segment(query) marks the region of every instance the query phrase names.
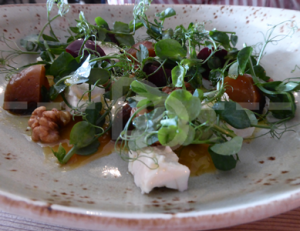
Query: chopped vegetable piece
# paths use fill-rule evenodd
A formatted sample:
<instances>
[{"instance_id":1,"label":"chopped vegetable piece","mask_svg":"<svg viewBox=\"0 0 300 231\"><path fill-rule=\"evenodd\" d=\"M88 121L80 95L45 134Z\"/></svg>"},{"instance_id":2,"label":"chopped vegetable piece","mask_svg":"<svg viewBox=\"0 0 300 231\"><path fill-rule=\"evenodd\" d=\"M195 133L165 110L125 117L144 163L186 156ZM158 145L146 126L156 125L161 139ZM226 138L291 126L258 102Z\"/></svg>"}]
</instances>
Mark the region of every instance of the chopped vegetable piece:
<instances>
[{"instance_id":1,"label":"chopped vegetable piece","mask_svg":"<svg viewBox=\"0 0 300 231\"><path fill-rule=\"evenodd\" d=\"M255 87L253 80L251 76L247 74L245 74L242 76L240 75L235 79L229 77L225 77L224 80L225 85L226 83L226 92L231 100L232 100L239 103L242 107L256 112L260 112L261 113L265 105L265 98L262 93L256 85Z\"/></svg>"},{"instance_id":2,"label":"chopped vegetable piece","mask_svg":"<svg viewBox=\"0 0 300 231\"><path fill-rule=\"evenodd\" d=\"M19 73L13 76L10 80L6 88L4 99L4 103L3 108L13 113L20 114L29 114L37 107L37 103L42 101L42 97L41 90L42 86L47 86L48 82L45 73L45 67L42 65L34 65L36 66L31 66L23 70Z\"/></svg>"},{"instance_id":3,"label":"chopped vegetable piece","mask_svg":"<svg viewBox=\"0 0 300 231\"><path fill-rule=\"evenodd\" d=\"M142 41L140 42L135 44L126 52L131 55L135 58L137 58L137 51L141 50L140 49L139 46L141 45L145 46L148 50L149 54L149 57L155 57L156 55L154 49L153 43L149 41Z\"/></svg>"},{"instance_id":4,"label":"chopped vegetable piece","mask_svg":"<svg viewBox=\"0 0 300 231\"><path fill-rule=\"evenodd\" d=\"M84 45L83 49L87 49L84 52L84 56L88 56L89 53L98 56L99 53L100 56L104 56L106 55L105 53L100 46L96 45L93 41L89 40L88 39ZM79 53L81 49L82 43L83 45L84 40L80 39L81 40L76 40L70 44L66 47L66 51L72 55L74 57L76 57L80 55Z\"/></svg>"}]
</instances>

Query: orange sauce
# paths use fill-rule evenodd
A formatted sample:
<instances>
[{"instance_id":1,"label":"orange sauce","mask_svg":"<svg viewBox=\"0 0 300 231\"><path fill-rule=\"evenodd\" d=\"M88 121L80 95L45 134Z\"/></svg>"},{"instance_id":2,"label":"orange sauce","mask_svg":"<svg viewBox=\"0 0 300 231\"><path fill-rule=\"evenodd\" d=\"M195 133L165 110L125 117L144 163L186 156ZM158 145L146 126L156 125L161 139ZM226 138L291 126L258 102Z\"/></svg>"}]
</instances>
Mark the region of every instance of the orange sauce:
<instances>
[{"instance_id":1,"label":"orange sauce","mask_svg":"<svg viewBox=\"0 0 300 231\"><path fill-rule=\"evenodd\" d=\"M205 173L211 173L216 171L208 150L209 145L205 144L194 144L187 146L182 146L178 148L174 151L179 157L179 163L183 164L189 168L191 172L190 176L198 176ZM110 131L99 138L100 146L97 152L91 155L87 156L83 156L75 154L70 159L67 164L61 165L57 162L56 158L52 153L51 147L45 147L43 148L45 156L47 161L55 162L63 171L69 171L85 165L99 158L106 156L110 154L114 151L115 142L111 140L111 136ZM61 141L68 140L73 126L78 122L82 120L77 118L61 130ZM66 142L61 144L67 152L73 147ZM52 147L54 151L58 150L59 145Z\"/></svg>"},{"instance_id":2,"label":"orange sauce","mask_svg":"<svg viewBox=\"0 0 300 231\"><path fill-rule=\"evenodd\" d=\"M185 165L189 168L191 172L191 176L198 176L202 174L207 173L215 172L216 170L213 163L211 158L208 152L209 145L203 144L198 145L194 144L187 146L182 146L178 148L174 151L179 157L179 163ZM50 147L43 148L46 159L51 161L55 161L58 165L63 171L67 171L72 170L76 168L81 167L99 158L106 156L110 154L114 151L115 142L111 140L110 132L108 132L99 138L100 146L97 152L91 155L87 156L83 156L75 154L70 159L67 164L63 165L58 164L58 163L52 152ZM66 127L61 130L61 140L68 140L72 127L81 119L77 119L69 123ZM69 143L62 143L62 145L65 149L67 153L72 147L67 144ZM55 151L59 150L58 149L59 145L57 145L51 148Z\"/></svg>"},{"instance_id":3,"label":"orange sauce","mask_svg":"<svg viewBox=\"0 0 300 231\"><path fill-rule=\"evenodd\" d=\"M98 148L97 152L91 155L85 156L74 154L68 162L68 163L64 165L60 165L60 167L64 170L72 170L76 168L81 167L97 159L110 154L114 151L114 148L115 142L111 140L110 131L99 138L100 144L99 148ZM77 118L73 121L66 126L66 127L61 130L61 140L68 140L73 126L76 125L74 124L82 120ZM45 147L43 148L46 159L51 161L51 159L56 160L52 152L51 147ZM66 143L62 143L62 145L65 149L67 153L72 147L67 143ZM53 150L57 152L59 145L55 145L57 146L52 147Z\"/></svg>"},{"instance_id":4,"label":"orange sauce","mask_svg":"<svg viewBox=\"0 0 300 231\"><path fill-rule=\"evenodd\" d=\"M189 168L191 172L190 176L197 176L201 175L205 173L211 173L216 171L216 169L211 158L209 153L208 150L209 145L205 144L191 144L193 145L186 146L182 146L176 149L175 152L178 155L179 159L179 163L183 164Z\"/></svg>"}]
</instances>

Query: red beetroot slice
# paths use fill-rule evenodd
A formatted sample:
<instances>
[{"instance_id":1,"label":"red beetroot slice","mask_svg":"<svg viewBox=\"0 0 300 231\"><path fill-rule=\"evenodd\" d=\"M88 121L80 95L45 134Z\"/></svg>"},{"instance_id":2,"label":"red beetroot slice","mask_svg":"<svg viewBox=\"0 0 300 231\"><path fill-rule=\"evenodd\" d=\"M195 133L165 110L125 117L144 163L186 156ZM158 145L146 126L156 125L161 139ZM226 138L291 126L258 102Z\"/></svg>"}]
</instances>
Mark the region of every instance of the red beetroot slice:
<instances>
[{"instance_id":1,"label":"red beetroot slice","mask_svg":"<svg viewBox=\"0 0 300 231\"><path fill-rule=\"evenodd\" d=\"M74 41L66 47L66 52L70 53L73 57L78 57L80 49L84 41L85 40L79 39L81 40L76 40ZM95 44L93 41L89 40L85 43L84 48L92 49L90 50L95 50ZM96 50L100 55L100 56L104 56L106 55L105 53L100 46L96 45ZM89 53L88 51L84 51L84 55L85 57L89 55ZM95 55L97 55L96 51L95 53Z\"/></svg>"},{"instance_id":2,"label":"red beetroot slice","mask_svg":"<svg viewBox=\"0 0 300 231\"><path fill-rule=\"evenodd\" d=\"M167 85L171 80L171 70L167 68L165 68L165 73L161 67L158 71L157 70L159 67L152 64L147 64L143 69L144 72L148 75L149 75L156 71L156 73L150 76L149 76L147 80L152 83L157 87L163 87ZM165 74L166 72L166 74L168 78L168 82Z\"/></svg>"},{"instance_id":3,"label":"red beetroot slice","mask_svg":"<svg viewBox=\"0 0 300 231\"><path fill-rule=\"evenodd\" d=\"M197 58L202 60L205 61L210 55L213 49L214 51L213 47L212 50L205 46L199 53L198 52ZM224 49L222 49L218 51L212 56L219 58L221 62L221 65L224 65L226 60L225 59L226 54L227 56L227 51ZM202 66L206 71L202 73L203 78L208 79L209 79L209 74L211 69L208 66L207 62L202 65Z\"/></svg>"}]
</instances>

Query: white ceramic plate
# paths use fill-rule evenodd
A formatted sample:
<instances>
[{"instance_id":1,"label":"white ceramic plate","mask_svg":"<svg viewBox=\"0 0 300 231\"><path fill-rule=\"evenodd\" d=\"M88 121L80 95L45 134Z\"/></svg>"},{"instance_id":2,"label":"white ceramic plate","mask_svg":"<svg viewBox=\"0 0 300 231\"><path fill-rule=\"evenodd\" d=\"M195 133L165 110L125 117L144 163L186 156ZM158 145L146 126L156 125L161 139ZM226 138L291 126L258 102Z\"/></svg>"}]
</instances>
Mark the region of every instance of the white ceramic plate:
<instances>
[{"instance_id":1,"label":"white ceramic plate","mask_svg":"<svg viewBox=\"0 0 300 231\"><path fill-rule=\"evenodd\" d=\"M279 142L267 136L244 145L240 156L241 160L234 171L225 173L221 172L190 178L188 190L182 193L173 190L161 189L155 190L148 195L142 195L139 189L135 187L132 176L127 172L127 163L123 161L115 154L98 159L72 171L67 171L45 158L40 147L27 141L24 135L24 120L17 120L1 110L0 119L0 204L2 209L38 220L84 229L115 230L199 230L230 226L269 217L294 208L300 205L300 157L299 153L300 143L299 128L294 132L286 133ZM173 26L180 24L187 26L190 21L198 22L207 21L207 29L216 28L227 31L237 31L239 38L238 48L245 42L250 45L263 40L261 33L268 29L268 24L276 24L288 19L299 21L300 12L279 9L265 8L194 5L175 5L177 16L171 20L166 20L166 26ZM25 35L39 32L45 22L46 12L46 5L11 5L0 7L0 32L6 36L17 41ZM300 59L300 32L296 31L292 38L288 38L277 45L270 45L266 51L263 62L269 76L275 79L281 79L292 76L299 76L299 70L291 75L291 71ZM53 27L60 28L60 38L66 33L67 24L77 18L80 10L84 11L87 18L91 21L98 15L111 22L118 21L130 22L132 14L132 6L82 5L73 5L66 19L54 22ZM168 7L163 5L154 5L147 14L153 18L154 13ZM277 33L283 33L288 30L285 23ZM1 77L1 103L5 82ZM292 123L300 121L298 112ZM26 56L16 62L28 62Z\"/></svg>"}]
</instances>

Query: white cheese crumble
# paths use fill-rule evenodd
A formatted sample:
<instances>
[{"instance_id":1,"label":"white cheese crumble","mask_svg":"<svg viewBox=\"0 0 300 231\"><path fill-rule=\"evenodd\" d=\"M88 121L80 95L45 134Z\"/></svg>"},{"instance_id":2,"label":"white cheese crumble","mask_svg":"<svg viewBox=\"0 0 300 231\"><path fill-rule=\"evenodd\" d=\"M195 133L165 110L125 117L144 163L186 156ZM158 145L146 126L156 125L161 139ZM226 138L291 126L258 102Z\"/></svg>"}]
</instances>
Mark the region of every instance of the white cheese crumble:
<instances>
[{"instance_id":1,"label":"white cheese crumble","mask_svg":"<svg viewBox=\"0 0 300 231\"><path fill-rule=\"evenodd\" d=\"M87 83L83 83L78 85L73 85L69 87L65 94L65 96L71 106L74 107L80 106L89 102L88 98L88 94L86 93L88 90L89 86ZM104 88L96 87L92 90L91 97L93 102L102 102L103 94L105 93L105 89ZM66 106L66 108L69 112L71 110L70 108ZM85 94L80 102L79 101L81 98L83 94ZM86 107L82 107L82 110L85 110Z\"/></svg>"},{"instance_id":2,"label":"white cheese crumble","mask_svg":"<svg viewBox=\"0 0 300 231\"><path fill-rule=\"evenodd\" d=\"M132 158L138 158L135 160L129 162L128 167L129 172L134 176L134 181L137 186L141 188L142 194L150 192L153 188L158 187L165 187L182 191L186 190L188 187L188 179L190 174L190 170L185 166L177 162L179 159L177 155L173 152L171 148L167 146L158 146L156 147L147 147L137 151L131 151L128 155ZM155 164L154 159L156 162Z\"/></svg>"}]
</instances>

